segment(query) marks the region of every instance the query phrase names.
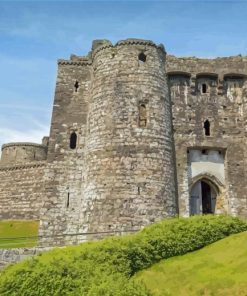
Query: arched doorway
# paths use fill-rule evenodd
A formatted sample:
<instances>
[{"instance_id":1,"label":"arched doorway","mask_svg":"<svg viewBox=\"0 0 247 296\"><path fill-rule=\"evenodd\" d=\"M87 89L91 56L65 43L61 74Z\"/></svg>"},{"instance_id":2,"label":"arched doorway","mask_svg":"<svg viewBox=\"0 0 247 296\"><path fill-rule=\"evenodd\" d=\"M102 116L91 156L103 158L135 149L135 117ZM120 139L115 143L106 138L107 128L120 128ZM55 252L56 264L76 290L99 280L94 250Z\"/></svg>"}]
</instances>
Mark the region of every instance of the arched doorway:
<instances>
[{"instance_id":1,"label":"arched doorway","mask_svg":"<svg viewBox=\"0 0 247 296\"><path fill-rule=\"evenodd\" d=\"M218 194L217 186L212 183L212 182L205 179L204 179L197 181L192 187L190 193L190 213L191 215L202 214L214 214L215 212L216 199Z\"/></svg>"}]
</instances>

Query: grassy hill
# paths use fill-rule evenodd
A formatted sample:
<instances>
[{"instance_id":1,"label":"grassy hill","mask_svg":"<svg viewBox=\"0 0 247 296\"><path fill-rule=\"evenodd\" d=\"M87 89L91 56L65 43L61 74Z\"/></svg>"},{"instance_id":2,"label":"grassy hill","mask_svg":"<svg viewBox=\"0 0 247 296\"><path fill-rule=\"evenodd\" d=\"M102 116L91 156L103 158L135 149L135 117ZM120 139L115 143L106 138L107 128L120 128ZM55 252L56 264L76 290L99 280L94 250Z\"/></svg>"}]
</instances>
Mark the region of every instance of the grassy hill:
<instances>
[{"instance_id":1,"label":"grassy hill","mask_svg":"<svg viewBox=\"0 0 247 296\"><path fill-rule=\"evenodd\" d=\"M142 281L155 296L175 295L183 296L204 295L231 296L235 295L242 296L247 296L247 232L233 235L194 252L164 260L154 265L150 268L139 273L136 277L136 281Z\"/></svg>"},{"instance_id":2,"label":"grassy hill","mask_svg":"<svg viewBox=\"0 0 247 296\"><path fill-rule=\"evenodd\" d=\"M36 245L37 243L38 230L39 226L39 221L31 220L32 221L16 220L2 220L4 221L0 221L0 248L12 248L31 247ZM26 237L30 237L32 238L24 238ZM33 235L34 237L33 239L32 237Z\"/></svg>"},{"instance_id":3,"label":"grassy hill","mask_svg":"<svg viewBox=\"0 0 247 296\"><path fill-rule=\"evenodd\" d=\"M134 276L139 272L148 268L161 260L188 253L202 248L230 235L247 231L247 222L240 219L227 216L209 216L169 219L147 227L136 234L129 236L109 238L101 241L84 243L78 246L72 246L60 249L55 249L36 257L9 267L0 274L0 296L6 296L82 296L147 296L154 295Z\"/></svg>"}]
</instances>

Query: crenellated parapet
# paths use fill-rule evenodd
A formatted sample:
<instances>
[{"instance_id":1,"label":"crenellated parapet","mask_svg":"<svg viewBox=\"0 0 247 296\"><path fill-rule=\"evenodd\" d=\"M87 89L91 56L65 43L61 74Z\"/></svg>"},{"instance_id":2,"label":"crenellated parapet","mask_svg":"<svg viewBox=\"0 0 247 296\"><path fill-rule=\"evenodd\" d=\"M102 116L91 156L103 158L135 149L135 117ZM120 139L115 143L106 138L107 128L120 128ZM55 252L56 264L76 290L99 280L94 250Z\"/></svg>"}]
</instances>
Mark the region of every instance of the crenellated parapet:
<instances>
[{"instance_id":1,"label":"crenellated parapet","mask_svg":"<svg viewBox=\"0 0 247 296\"><path fill-rule=\"evenodd\" d=\"M90 57L80 57L73 55L72 55L70 59L70 60L59 59L58 61L58 65L63 65L80 66L90 66L92 63L92 61Z\"/></svg>"}]
</instances>

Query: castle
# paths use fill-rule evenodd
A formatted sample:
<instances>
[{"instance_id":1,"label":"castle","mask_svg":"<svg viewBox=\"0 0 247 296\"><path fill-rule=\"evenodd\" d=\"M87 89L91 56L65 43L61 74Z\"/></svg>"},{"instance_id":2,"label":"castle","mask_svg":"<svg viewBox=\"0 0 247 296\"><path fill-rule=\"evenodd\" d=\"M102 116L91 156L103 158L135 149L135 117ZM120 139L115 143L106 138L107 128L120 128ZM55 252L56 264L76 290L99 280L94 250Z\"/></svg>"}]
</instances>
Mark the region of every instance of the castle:
<instances>
[{"instance_id":1,"label":"castle","mask_svg":"<svg viewBox=\"0 0 247 296\"><path fill-rule=\"evenodd\" d=\"M247 217L247 57L237 56L224 58L206 59L193 57L181 58L166 54L163 45L156 45L151 41L136 39L128 39L113 45L109 40L97 40L93 42L92 51L85 57L72 55L69 60L59 60L54 103L49 137L44 137L42 144L26 143L11 143L3 145L0 166L0 219L13 219L40 220L40 233L46 244L53 244L51 237L67 233L117 231L136 229L167 217L214 213L226 213ZM77 243L76 236L68 238L62 235L57 244Z\"/></svg>"}]
</instances>

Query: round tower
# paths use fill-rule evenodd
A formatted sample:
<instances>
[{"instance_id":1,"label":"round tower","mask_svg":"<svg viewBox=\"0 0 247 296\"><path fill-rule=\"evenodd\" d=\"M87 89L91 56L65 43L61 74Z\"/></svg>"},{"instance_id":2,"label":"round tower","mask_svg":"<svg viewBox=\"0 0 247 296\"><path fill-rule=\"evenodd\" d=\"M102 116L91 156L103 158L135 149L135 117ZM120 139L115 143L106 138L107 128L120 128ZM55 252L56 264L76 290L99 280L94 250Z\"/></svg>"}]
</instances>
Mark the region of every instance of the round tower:
<instances>
[{"instance_id":1,"label":"round tower","mask_svg":"<svg viewBox=\"0 0 247 296\"><path fill-rule=\"evenodd\" d=\"M175 166L171 116L171 103L168 91L167 79L165 69L166 52L162 45L158 46L150 41L135 39L129 39L119 42L114 46L108 41L98 41L93 44L92 59L92 85L89 106L86 147L86 167L84 219L87 223L89 231L124 230L138 228L142 226L177 214L177 207L175 185Z\"/></svg>"},{"instance_id":2,"label":"round tower","mask_svg":"<svg viewBox=\"0 0 247 296\"><path fill-rule=\"evenodd\" d=\"M33 143L21 142L17 142L19 143L12 143L4 144L2 147L2 152L0 165L4 165L23 164L28 162L45 160L46 158L47 150L47 146L39 144Z\"/></svg>"}]
</instances>

